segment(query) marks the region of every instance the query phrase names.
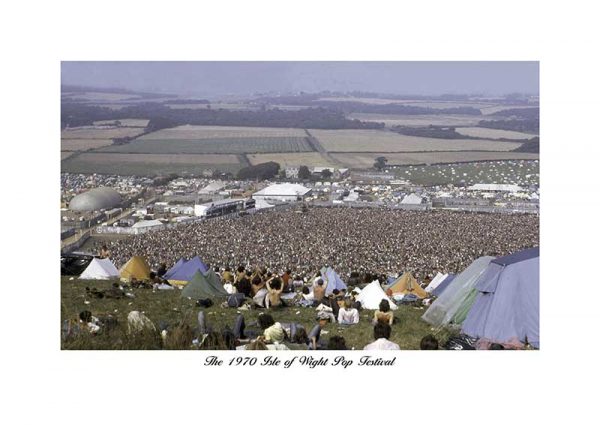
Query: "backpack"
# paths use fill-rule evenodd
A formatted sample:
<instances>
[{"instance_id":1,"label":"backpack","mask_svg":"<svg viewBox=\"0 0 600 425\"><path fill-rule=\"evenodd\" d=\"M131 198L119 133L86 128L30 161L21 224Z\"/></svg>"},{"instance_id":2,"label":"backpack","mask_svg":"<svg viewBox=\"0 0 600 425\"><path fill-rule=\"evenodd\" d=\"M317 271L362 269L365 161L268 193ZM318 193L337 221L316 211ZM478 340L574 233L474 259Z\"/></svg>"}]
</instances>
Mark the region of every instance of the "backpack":
<instances>
[{"instance_id":1,"label":"backpack","mask_svg":"<svg viewBox=\"0 0 600 425\"><path fill-rule=\"evenodd\" d=\"M242 293L234 293L236 294L232 294L227 297L227 306L232 308L236 308L241 307L244 303L245 299L245 295Z\"/></svg>"},{"instance_id":2,"label":"backpack","mask_svg":"<svg viewBox=\"0 0 600 425\"><path fill-rule=\"evenodd\" d=\"M205 298L207 299L201 299L197 300L196 305L202 307L208 308L212 306L213 305L213 301L209 298Z\"/></svg>"}]
</instances>

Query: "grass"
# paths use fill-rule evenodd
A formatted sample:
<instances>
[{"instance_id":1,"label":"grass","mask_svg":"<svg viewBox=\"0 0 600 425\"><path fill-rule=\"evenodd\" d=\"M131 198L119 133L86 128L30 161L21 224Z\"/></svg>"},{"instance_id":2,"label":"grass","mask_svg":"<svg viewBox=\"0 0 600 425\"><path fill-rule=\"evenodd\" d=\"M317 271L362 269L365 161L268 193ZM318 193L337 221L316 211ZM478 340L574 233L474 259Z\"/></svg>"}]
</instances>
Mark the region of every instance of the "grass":
<instances>
[{"instance_id":1,"label":"grass","mask_svg":"<svg viewBox=\"0 0 600 425\"><path fill-rule=\"evenodd\" d=\"M187 155L165 154L161 155L151 154L90 153L89 153L84 153L61 161L61 172L114 174L133 175L156 175L168 173L186 173L197 174L206 169L236 172L242 167L235 155Z\"/></svg>"},{"instance_id":2,"label":"grass","mask_svg":"<svg viewBox=\"0 0 600 425\"><path fill-rule=\"evenodd\" d=\"M412 152L435 151L509 151L522 145L521 143L503 142L472 139L454 139L450 140L402 135L394 132L378 130L309 130L318 139L320 144L329 152Z\"/></svg>"},{"instance_id":3,"label":"grass","mask_svg":"<svg viewBox=\"0 0 600 425\"><path fill-rule=\"evenodd\" d=\"M197 315L201 308L195 306L194 302L186 298L181 298L179 290L153 292L149 289L130 289L136 298L110 299L89 299L86 295L86 286L107 290L113 283L106 281L82 281L76 278L61 277L61 322L71 319L76 320L80 311L89 310L96 317L111 314L118 320L118 324L112 332L96 335L91 335L85 332L62 342L61 349L92 349L96 350L141 349L165 349L157 334L153 333L134 337L128 335L126 329L128 312L135 310L142 311L157 326L161 320L173 326L183 322L193 328L197 326ZM417 350L422 337L432 332L443 344L451 334L449 330L434 330L420 319L425 309L411 306L401 306L395 311L396 322L392 327L391 340L399 344L402 350ZM327 324L324 330L328 332L324 339L336 335L344 336L348 348L361 349L373 340L371 320L373 312L367 310L360 312L360 323L351 327L341 327L335 324ZM316 314L314 308L287 307L279 310L269 310L276 321L299 323L309 330L315 323ZM217 329L222 329L226 324L232 327L238 309L220 307L218 301L212 307L204 309L208 323ZM243 311L247 326L257 318L259 313L267 310L255 310Z\"/></svg>"}]
</instances>

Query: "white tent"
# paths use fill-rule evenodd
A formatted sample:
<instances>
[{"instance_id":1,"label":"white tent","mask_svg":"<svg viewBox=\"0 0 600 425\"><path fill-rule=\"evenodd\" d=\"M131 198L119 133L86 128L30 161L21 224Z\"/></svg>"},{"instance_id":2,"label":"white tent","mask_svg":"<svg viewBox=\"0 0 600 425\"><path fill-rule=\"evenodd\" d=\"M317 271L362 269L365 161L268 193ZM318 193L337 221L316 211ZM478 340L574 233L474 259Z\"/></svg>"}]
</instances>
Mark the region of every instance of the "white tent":
<instances>
[{"instance_id":1,"label":"white tent","mask_svg":"<svg viewBox=\"0 0 600 425\"><path fill-rule=\"evenodd\" d=\"M386 299L389 303L392 310L396 310L398 308L394 303L385 293L381 287L378 280L375 280L362 289L362 290L355 300L359 301L364 309L375 310L379 309L379 305L382 299Z\"/></svg>"},{"instance_id":2,"label":"white tent","mask_svg":"<svg viewBox=\"0 0 600 425\"><path fill-rule=\"evenodd\" d=\"M430 293L435 289L444 281L448 275L449 274L443 274L439 272L438 272L431 282L429 284L425 289L426 292Z\"/></svg>"},{"instance_id":3,"label":"white tent","mask_svg":"<svg viewBox=\"0 0 600 425\"><path fill-rule=\"evenodd\" d=\"M112 279L114 278L119 279L120 275L118 270L110 260L111 259L100 259L94 258L80 276L79 279Z\"/></svg>"}]
</instances>

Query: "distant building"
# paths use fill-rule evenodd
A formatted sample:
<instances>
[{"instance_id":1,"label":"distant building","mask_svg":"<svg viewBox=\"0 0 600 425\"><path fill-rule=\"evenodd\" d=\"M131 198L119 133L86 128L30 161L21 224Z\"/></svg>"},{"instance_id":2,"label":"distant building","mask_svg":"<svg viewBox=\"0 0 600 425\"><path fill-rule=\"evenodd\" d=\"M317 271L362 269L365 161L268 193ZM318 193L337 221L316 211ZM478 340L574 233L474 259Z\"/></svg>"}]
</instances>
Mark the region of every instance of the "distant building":
<instances>
[{"instance_id":1,"label":"distant building","mask_svg":"<svg viewBox=\"0 0 600 425\"><path fill-rule=\"evenodd\" d=\"M412 193L404 197L404 199L399 203L406 205L419 205L423 203L424 199L420 196L414 193Z\"/></svg>"},{"instance_id":2,"label":"distant building","mask_svg":"<svg viewBox=\"0 0 600 425\"><path fill-rule=\"evenodd\" d=\"M283 202L292 202L304 200L308 196L309 196L312 190L301 185L295 184L286 183L282 184L273 184L253 194L252 198L256 200L269 200Z\"/></svg>"},{"instance_id":3,"label":"distant building","mask_svg":"<svg viewBox=\"0 0 600 425\"><path fill-rule=\"evenodd\" d=\"M520 186L511 184L475 184L468 187L467 190L474 191L502 192L518 192L524 190Z\"/></svg>"},{"instance_id":4,"label":"distant building","mask_svg":"<svg viewBox=\"0 0 600 425\"><path fill-rule=\"evenodd\" d=\"M99 187L80 194L74 197L69 203L69 209L72 211L84 212L97 211L104 209L111 209L118 206L123 202L120 194L112 188L104 187Z\"/></svg>"},{"instance_id":5,"label":"distant building","mask_svg":"<svg viewBox=\"0 0 600 425\"><path fill-rule=\"evenodd\" d=\"M240 198L236 199L226 199L194 205L194 215L200 217L208 217L206 218L221 216L242 211L249 209L254 208L256 202L252 199L244 198Z\"/></svg>"},{"instance_id":6,"label":"distant building","mask_svg":"<svg viewBox=\"0 0 600 425\"><path fill-rule=\"evenodd\" d=\"M224 188L227 186L227 183L222 181L216 181L212 182L206 186L199 190L198 194L201 195L212 195L218 193Z\"/></svg>"},{"instance_id":7,"label":"distant building","mask_svg":"<svg viewBox=\"0 0 600 425\"><path fill-rule=\"evenodd\" d=\"M293 179L298 179L299 167L286 167L285 170L285 174L286 178Z\"/></svg>"}]
</instances>

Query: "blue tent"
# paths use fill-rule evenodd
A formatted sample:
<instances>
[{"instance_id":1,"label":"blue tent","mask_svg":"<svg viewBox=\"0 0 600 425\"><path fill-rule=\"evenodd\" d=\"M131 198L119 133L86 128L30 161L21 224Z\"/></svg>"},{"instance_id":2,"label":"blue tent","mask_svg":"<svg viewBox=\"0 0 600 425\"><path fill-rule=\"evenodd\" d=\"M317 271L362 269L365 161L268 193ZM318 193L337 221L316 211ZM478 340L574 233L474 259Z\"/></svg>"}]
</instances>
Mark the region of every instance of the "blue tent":
<instances>
[{"instance_id":1,"label":"blue tent","mask_svg":"<svg viewBox=\"0 0 600 425\"><path fill-rule=\"evenodd\" d=\"M186 262L187 261L182 258L180 258L175 264L175 265L170 268L165 274L163 277L164 278L168 280L176 271L180 266Z\"/></svg>"},{"instance_id":2,"label":"blue tent","mask_svg":"<svg viewBox=\"0 0 600 425\"><path fill-rule=\"evenodd\" d=\"M323 279L327 284L326 295L330 295L334 289L342 290L343 289L347 289L347 285L343 282L339 275L330 267L325 267L321 269L321 274Z\"/></svg>"},{"instance_id":3,"label":"blue tent","mask_svg":"<svg viewBox=\"0 0 600 425\"><path fill-rule=\"evenodd\" d=\"M208 270L207 266L202 262L198 256L194 256L191 260L179 264L179 262L171 269L167 273L165 276L166 279L170 281L175 281L186 282L190 281L196 272L199 271L203 274L206 274Z\"/></svg>"},{"instance_id":4,"label":"blue tent","mask_svg":"<svg viewBox=\"0 0 600 425\"><path fill-rule=\"evenodd\" d=\"M480 338L493 342L502 343L526 342L539 349L539 246L493 260L489 265L476 286L478 293L477 297L462 326L463 333L473 337Z\"/></svg>"},{"instance_id":5,"label":"blue tent","mask_svg":"<svg viewBox=\"0 0 600 425\"><path fill-rule=\"evenodd\" d=\"M455 274L448 274L448 276L433 290L431 294L437 297L441 295L441 294L449 285L452 282L456 276Z\"/></svg>"}]
</instances>

